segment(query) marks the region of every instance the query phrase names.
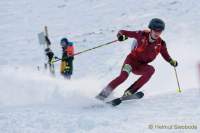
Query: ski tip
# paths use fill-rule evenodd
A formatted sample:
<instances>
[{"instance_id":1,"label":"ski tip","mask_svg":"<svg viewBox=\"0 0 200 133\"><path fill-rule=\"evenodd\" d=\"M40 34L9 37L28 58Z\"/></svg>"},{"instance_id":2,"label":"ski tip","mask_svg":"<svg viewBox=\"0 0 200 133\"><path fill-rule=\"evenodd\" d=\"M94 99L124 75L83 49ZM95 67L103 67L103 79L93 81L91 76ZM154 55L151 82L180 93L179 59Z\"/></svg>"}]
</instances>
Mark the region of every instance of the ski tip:
<instances>
[{"instance_id":1,"label":"ski tip","mask_svg":"<svg viewBox=\"0 0 200 133\"><path fill-rule=\"evenodd\" d=\"M119 105L122 101L120 98L117 98L111 101L107 102L106 103L110 105L115 106Z\"/></svg>"},{"instance_id":2,"label":"ski tip","mask_svg":"<svg viewBox=\"0 0 200 133\"><path fill-rule=\"evenodd\" d=\"M142 98L144 95L145 94L141 91L137 92L136 94L138 98Z\"/></svg>"}]
</instances>

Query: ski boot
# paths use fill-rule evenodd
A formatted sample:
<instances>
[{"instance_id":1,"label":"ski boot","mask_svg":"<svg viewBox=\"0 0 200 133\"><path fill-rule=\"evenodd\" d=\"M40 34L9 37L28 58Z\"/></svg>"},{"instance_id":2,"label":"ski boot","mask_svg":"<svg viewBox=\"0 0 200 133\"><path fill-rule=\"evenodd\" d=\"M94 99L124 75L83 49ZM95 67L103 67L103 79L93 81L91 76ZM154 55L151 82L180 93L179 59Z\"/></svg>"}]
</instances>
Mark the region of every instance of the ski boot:
<instances>
[{"instance_id":1,"label":"ski boot","mask_svg":"<svg viewBox=\"0 0 200 133\"><path fill-rule=\"evenodd\" d=\"M95 98L99 100L103 101L111 94L112 90L110 87L105 87Z\"/></svg>"},{"instance_id":2,"label":"ski boot","mask_svg":"<svg viewBox=\"0 0 200 133\"><path fill-rule=\"evenodd\" d=\"M133 94L137 92L130 87L126 90L125 91L123 95L123 97L125 97L133 95Z\"/></svg>"}]
</instances>

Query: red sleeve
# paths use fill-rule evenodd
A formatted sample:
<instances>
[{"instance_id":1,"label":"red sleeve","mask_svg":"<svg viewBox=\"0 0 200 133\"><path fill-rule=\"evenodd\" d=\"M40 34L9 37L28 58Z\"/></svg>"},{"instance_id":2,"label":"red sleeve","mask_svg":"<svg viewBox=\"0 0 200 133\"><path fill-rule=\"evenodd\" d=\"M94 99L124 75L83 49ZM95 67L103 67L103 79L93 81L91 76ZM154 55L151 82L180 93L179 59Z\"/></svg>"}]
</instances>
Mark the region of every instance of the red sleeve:
<instances>
[{"instance_id":1,"label":"red sleeve","mask_svg":"<svg viewBox=\"0 0 200 133\"><path fill-rule=\"evenodd\" d=\"M161 51L160 52L163 58L168 62L172 59L171 58L168 52L165 41L162 40L161 44L162 48L161 46Z\"/></svg>"},{"instance_id":2,"label":"red sleeve","mask_svg":"<svg viewBox=\"0 0 200 133\"><path fill-rule=\"evenodd\" d=\"M130 38L138 38L139 32L141 31L132 31L120 30L119 33L121 33L121 34L126 36Z\"/></svg>"}]
</instances>

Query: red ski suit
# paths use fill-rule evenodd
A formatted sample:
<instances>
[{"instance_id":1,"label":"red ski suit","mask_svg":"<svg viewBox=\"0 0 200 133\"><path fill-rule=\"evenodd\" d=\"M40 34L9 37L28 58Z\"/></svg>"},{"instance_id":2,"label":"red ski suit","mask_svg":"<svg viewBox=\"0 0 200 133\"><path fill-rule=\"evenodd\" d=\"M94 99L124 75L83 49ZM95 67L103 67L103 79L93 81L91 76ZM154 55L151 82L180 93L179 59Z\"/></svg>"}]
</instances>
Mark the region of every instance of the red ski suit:
<instances>
[{"instance_id":1,"label":"red ski suit","mask_svg":"<svg viewBox=\"0 0 200 133\"><path fill-rule=\"evenodd\" d=\"M153 61L160 52L162 56L168 63L171 59L171 57L169 55L167 50L165 41L164 41L160 38L158 38L155 42L151 43L149 41L149 37L150 31L128 31L122 30L118 32L130 38L135 38L137 41L137 43L130 53L126 58L122 67L120 75L108 84L108 87L112 90L113 90L119 85L127 79L130 72L131 72L137 75L141 75L141 76L136 82L132 84L129 88L132 92L136 92L139 89L150 79L153 74L155 70L153 66L149 65L148 64L148 63Z\"/></svg>"}]
</instances>

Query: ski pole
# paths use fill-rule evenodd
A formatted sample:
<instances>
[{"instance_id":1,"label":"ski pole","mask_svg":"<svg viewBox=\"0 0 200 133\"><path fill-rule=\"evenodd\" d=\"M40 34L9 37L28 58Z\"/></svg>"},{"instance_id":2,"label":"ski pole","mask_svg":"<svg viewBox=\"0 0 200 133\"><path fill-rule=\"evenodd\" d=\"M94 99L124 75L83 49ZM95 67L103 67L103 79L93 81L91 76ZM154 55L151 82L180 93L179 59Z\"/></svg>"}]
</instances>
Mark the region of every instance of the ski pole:
<instances>
[{"instance_id":1,"label":"ski pole","mask_svg":"<svg viewBox=\"0 0 200 133\"><path fill-rule=\"evenodd\" d=\"M98 46L88 49L84 50L74 54L73 56L75 56L89 51L102 47L113 43L119 41L117 40L113 40L115 41L108 42L104 44L102 44ZM58 60L53 61L53 63L59 61L63 59L58 58L56 59Z\"/></svg>"},{"instance_id":2,"label":"ski pole","mask_svg":"<svg viewBox=\"0 0 200 133\"><path fill-rule=\"evenodd\" d=\"M92 51L91 50L99 48L113 43L119 41L117 40L113 40L115 41L108 42L104 44L98 46L88 49L82 51L74 54L74 56L78 55L82 53L84 53L88 51Z\"/></svg>"},{"instance_id":3,"label":"ski pole","mask_svg":"<svg viewBox=\"0 0 200 133\"><path fill-rule=\"evenodd\" d=\"M178 87L177 90L180 94L181 93L180 84L178 78L177 72L175 66L174 69L176 77Z\"/></svg>"},{"instance_id":4,"label":"ski pole","mask_svg":"<svg viewBox=\"0 0 200 133\"><path fill-rule=\"evenodd\" d=\"M50 62L52 63L62 60L61 58L55 57L54 58L56 59Z\"/></svg>"}]
</instances>

